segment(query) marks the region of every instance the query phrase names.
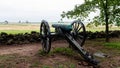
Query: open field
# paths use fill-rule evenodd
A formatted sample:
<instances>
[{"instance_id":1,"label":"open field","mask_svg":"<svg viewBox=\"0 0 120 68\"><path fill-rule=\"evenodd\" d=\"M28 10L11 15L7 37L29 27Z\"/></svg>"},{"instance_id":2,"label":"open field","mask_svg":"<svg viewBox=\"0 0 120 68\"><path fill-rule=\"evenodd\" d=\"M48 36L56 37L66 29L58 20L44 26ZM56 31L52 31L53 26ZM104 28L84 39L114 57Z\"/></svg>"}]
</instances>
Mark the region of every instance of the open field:
<instances>
[{"instance_id":1,"label":"open field","mask_svg":"<svg viewBox=\"0 0 120 68\"><path fill-rule=\"evenodd\" d=\"M5 32L9 34L13 34L22 33L27 33L25 32L30 33L32 31L37 31L38 33L40 29L40 25L38 24L6 24L4 25L0 24L0 32ZM54 28L51 27L50 29L52 30L50 31L54 31Z\"/></svg>"},{"instance_id":2,"label":"open field","mask_svg":"<svg viewBox=\"0 0 120 68\"><path fill-rule=\"evenodd\" d=\"M96 32L94 31L105 31L105 27L103 26L99 27L93 27L89 28L87 26L86 29L88 31ZM109 30L112 31L116 30L120 30L120 27L114 26L112 27L110 27Z\"/></svg>"},{"instance_id":3,"label":"open field","mask_svg":"<svg viewBox=\"0 0 120 68\"><path fill-rule=\"evenodd\" d=\"M11 34L22 33L28 32L28 33L32 31L36 31L39 32L40 26L39 24L7 24L3 25L5 24L0 24L0 32L13 33ZM105 31L105 27L96 27L88 28L87 26L86 30L89 31L95 32L96 31ZM110 30L120 30L120 27L111 27ZM50 25L51 32L54 31L54 27L53 29Z\"/></svg>"},{"instance_id":4,"label":"open field","mask_svg":"<svg viewBox=\"0 0 120 68\"><path fill-rule=\"evenodd\" d=\"M40 26L39 28L40 25L36 24L35 24L8 24L4 25L0 25L0 32L13 33L11 34L22 33L28 32L28 33L32 31L39 31Z\"/></svg>"}]
</instances>

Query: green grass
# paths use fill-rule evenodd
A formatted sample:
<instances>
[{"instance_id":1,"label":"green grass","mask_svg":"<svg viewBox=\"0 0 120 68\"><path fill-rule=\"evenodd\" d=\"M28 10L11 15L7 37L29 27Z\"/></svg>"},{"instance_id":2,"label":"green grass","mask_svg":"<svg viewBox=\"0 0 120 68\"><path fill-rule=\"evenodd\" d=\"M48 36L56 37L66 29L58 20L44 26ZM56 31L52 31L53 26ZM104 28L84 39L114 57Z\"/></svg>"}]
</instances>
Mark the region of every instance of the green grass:
<instances>
[{"instance_id":1,"label":"green grass","mask_svg":"<svg viewBox=\"0 0 120 68\"><path fill-rule=\"evenodd\" d=\"M31 31L35 31L39 32L39 25L37 24L0 24L0 33L3 32L5 32L9 34L13 34L24 33L28 32L29 34Z\"/></svg>"},{"instance_id":2,"label":"green grass","mask_svg":"<svg viewBox=\"0 0 120 68\"><path fill-rule=\"evenodd\" d=\"M0 33L3 32L10 34L14 34L23 33L30 33L31 31L35 31L39 32L39 30L0 30Z\"/></svg>"},{"instance_id":3,"label":"green grass","mask_svg":"<svg viewBox=\"0 0 120 68\"><path fill-rule=\"evenodd\" d=\"M0 68L12 68L10 67L14 68L18 68L15 66L20 63L28 63L29 61L29 57L25 56L22 57L17 54L9 54L7 55L0 55Z\"/></svg>"},{"instance_id":4,"label":"green grass","mask_svg":"<svg viewBox=\"0 0 120 68\"><path fill-rule=\"evenodd\" d=\"M40 62L36 61L35 61L31 64L30 68L40 67L39 66Z\"/></svg>"},{"instance_id":5,"label":"green grass","mask_svg":"<svg viewBox=\"0 0 120 68\"><path fill-rule=\"evenodd\" d=\"M103 27L90 27L92 28L86 27L86 31L90 31L94 32L99 31L105 31L105 27L101 26ZM110 31L119 30L120 30L120 27L113 27L109 28Z\"/></svg>"},{"instance_id":6,"label":"green grass","mask_svg":"<svg viewBox=\"0 0 120 68\"><path fill-rule=\"evenodd\" d=\"M45 65L43 66L41 67L43 68L50 68L50 67Z\"/></svg>"},{"instance_id":7,"label":"green grass","mask_svg":"<svg viewBox=\"0 0 120 68\"><path fill-rule=\"evenodd\" d=\"M51 66L44 65L40 68L76 68L75 64L69 63L65 64L59 64L55 66L51 67Z\"/></svg>"},{"instance_id":8,"label":"green grass","mask_svg":"<svg viewBox=\"0 0 120 68\"><path fill-rule=\"evenodd\" d=\"M48 55L57 54L55 53L63 54L67 56L72 56L77 54L75 51L70 48L66 48L62 47L64 48L56 48L51 51L50 52ZM42 55L47 55L42 51L40 50L39 54Z\"/></svg>"},{"instance_id":9,"label":"green grass","mask_svg":"<svg viewBox=\"0 0 120 68\"><path fill-rule=\"evenodd\" d=\"M75 51L70 48L66 48L62 47L64 48L56 48L52 51L50 52L55 53L60 53L68 56L72 56L77 54Z\"/></svg>"},{"instance_id":10,"label":"green grass","mask_svg":"<svg viewBox=\"0 0 120 68\"><path fill-rule=\"evenodd\" d=\"M5 32L9 34L13 34L22 33L26 33L26 32L30 33L32 31L38 31L39 33L39 26L40 28L39 24L0 24L0 32ZM86 27L86 31L90 31L94 32L99 31L105 31L105 27L103 26L99 26L101 27L92 27L90 28ZM120 27L110 27L110 30L120 30ZM50 27L50 31L52 32L56 31L54 29L51 25L50 23L49 25Z\"/></svg>"},{"instance_id":11,"label":"green grass","mask_svg":"<svg viewBox=\"0 0 120 68\"><path fill-rule=\"evenodd\" d=\"M105 46L112 48L120 49L120 42L111 42L109 43L104 43L104 47Z\"/></svg>"}]
</instances>

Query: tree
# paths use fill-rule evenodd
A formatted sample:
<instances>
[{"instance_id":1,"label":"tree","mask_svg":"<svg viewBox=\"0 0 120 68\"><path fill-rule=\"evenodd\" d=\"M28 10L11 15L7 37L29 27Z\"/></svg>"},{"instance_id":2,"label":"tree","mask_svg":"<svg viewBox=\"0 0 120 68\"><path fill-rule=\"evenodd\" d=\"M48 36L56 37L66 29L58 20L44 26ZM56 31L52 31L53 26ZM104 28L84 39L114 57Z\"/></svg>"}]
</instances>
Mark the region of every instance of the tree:
<instances>
[{"instance_id":1,"label":"tree","mask_svg":"<svg viewBox=\"0 0 120 68\"><path fill-rule=\"evenodd\" d=\"M104 23L105 23L106 29L105 28L106 36L106 42L110 41L109 40L109 29L108 25L111 23L113 23L120 24L120 1L118 0L108 0L110 1L106 0L84 0L85 2L84 3L80 5L76 5L74 9L70 11L66 12L62 12L64 13L61 15L64 19L64 17L71 18L79 18L83 20L88 17L88 15L92 12L97 12L95 11L100 10L100 14L101 15L97 16L97 20L99 20L99 22Z\"/></svg>"},{"instance_id":2,"label":"tree","mask_svg":"<svg viewBox=\"0 0 120 68\"><path fill-rule=\"evenodd\" d=\"M18 23L21 23L20 19Z\"/></svg>"},{"instance_id":3,"label":"tree","mask_svg":"<svg viewBox=\"0 0 120 68\"><path fill-rule=\"evenodd\" d=\"M8 24L8 22L9 21L5 20L5 24Z\"/></svg>"},{"instance_id":4,"label":"tree","mask_svg":"<svg viewBox=\"0 0 120 68\"><path fill-rule=\"evenodd\" d=\"M120 23L117 24L115 25L120 27Z\"/></svg>"},{"instance_id":5,"label":"tree","mask_svg":"<svg viewBox=\"0 0 120 68\"><path fill-rule=\"evenodd\" d=\"M29 22L30 21L26 21L27 25Z\"/></svg>"},{"instance_id":6,"label":"tree","mask_svg":"<svg viewBox=\"0 0 120 68\"><path fill-rule=\"evenodd\" d=\"M97 27L102 24L100 23L95 20L94 21L87 24L86 27L90 27L89 28L93 27Z\"/></svg>"}]
</instances>

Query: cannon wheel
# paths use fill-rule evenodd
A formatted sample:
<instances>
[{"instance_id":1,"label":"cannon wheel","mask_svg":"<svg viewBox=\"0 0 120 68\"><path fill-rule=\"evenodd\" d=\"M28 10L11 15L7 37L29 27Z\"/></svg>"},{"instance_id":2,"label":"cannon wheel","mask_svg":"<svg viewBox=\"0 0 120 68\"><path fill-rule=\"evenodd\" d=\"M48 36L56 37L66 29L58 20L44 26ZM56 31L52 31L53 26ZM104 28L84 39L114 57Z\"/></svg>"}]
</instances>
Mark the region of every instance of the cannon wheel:
<instances>
[{"instance_id":1,"label":"cannon wheel","mask_svg":"<svg viewBox=\"0 0 120 68\"><path fill-rule=\"evenodd\" d=\"M42 47L43 52L45 53L49 53L49 52L51 48L51 43L50 32L50 28L48 24L48 21L47 23L44 19L41 23L40 28L40 35Z\"/></svg>"},{"instance_id":2,"label":"cannon wheel","mask_svg":"<svg viewBox=\"0 0 120 68\"><path fill-rule=\"evenodd\" d=\"M79 44L81 46L83 46L86 38L86 32L84 24L79 20L75 20L77 21L73 21L72 25L71 23L72 27L72 34L74 38Z\"/></svg>"}]
</instances>

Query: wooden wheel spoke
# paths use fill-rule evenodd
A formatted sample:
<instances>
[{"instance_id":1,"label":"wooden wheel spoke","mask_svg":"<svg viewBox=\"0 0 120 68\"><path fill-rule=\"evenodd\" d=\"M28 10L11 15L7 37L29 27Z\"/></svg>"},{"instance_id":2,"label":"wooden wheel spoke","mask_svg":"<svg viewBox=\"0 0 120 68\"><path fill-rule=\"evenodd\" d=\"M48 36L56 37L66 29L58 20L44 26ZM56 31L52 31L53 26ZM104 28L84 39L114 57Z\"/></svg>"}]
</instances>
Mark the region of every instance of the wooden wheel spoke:
<instances>
[{"instance_id":1,"label":"wooden wheel spoke","mask_svg":"<svg viewBox=\"0 0 120 68\"><path fill-rule=\"evenodd\" d=\"M77 30L78 30L78 29L80 25L81 24L77 23L77 28L76 26Z\"/></svg>"},{"instance_id":2,"label":"wooden wheel spoke","mask_svg":"<svg viewBox=\"0 0 120 68\"><path fill-rule=\"evenodd\" d=\"M77 31L78 32L83 28L81 25Z\"/></svg>"},{"instance_id":3,"label":"wooden wheel spoke","mask_svg":"<svg viewBox=\"0 0 120 68\"><path fill-rule=\"evenodd\" d=\"M74 30L76 27L75 26L75 22L73 25Z\"/></svg>"},{"instance_id":4,"label":"wooden wheel spoke","mask_svg":"<svg viewBox=\"0 0 120 68\"><path fill-rule=\"evenodd\" d=\"M73 35L75 39L79 44L81 46L83 46L84 43L86 38L86 33L84 25L80 20L78 20L74 21L71 25L73 26L72 31L73 29L72 33L73 31ZM82 31L82 35L81 33Z\"/></svg>"},{"instance_id":5,"label":"wooden wheel spoke","mask_svg":"<svg viewBox=\"0 0 120 68\"><path fill-rule=\"evenodd\" d=\"M73 31L75 31L75 23L72 24Z\"/></svg>"},{"instance_id":6,"label":"wooden wheel spoke","mask_svg":"<svg viewBox=\"0 0 120 68\"><path fill-rule=\"evenodd\" d=\"M77 28L77 23L73 23L75 24L75 31Z\"/></svg>"}]
</instances>

